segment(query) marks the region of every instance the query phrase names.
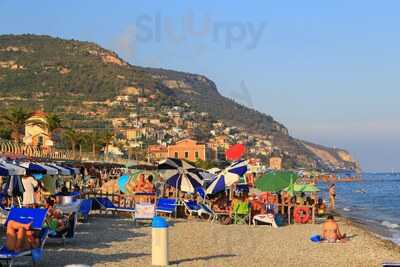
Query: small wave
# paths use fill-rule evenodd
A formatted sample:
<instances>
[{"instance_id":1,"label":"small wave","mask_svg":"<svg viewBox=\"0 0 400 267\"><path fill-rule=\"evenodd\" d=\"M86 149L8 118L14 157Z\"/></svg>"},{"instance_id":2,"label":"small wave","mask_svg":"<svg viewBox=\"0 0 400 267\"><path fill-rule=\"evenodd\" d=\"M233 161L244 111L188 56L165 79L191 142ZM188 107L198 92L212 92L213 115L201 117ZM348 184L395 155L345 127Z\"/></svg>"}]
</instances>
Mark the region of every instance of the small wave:
<instances>
[{"instance_id":1,"label":"small wave","mask_svg":"<svg viewBox=\"0 0 400 267\"><path fill-rule=\"evenodd\" d=\"M395 229L400 227L399 224L392 223L388 221L383 221L381 224L386 227L391 229Z\"/></svg>"},{"instance_id":2,"label":"small wave","mask_svg":"<svg viewBox=\"0 0 400 267\"><path fill-rule=\"evenodd\" d=\"M347 212L351 211L351 209L349 208L343 208L343 210Z\"/></svg>"}]
</instances>

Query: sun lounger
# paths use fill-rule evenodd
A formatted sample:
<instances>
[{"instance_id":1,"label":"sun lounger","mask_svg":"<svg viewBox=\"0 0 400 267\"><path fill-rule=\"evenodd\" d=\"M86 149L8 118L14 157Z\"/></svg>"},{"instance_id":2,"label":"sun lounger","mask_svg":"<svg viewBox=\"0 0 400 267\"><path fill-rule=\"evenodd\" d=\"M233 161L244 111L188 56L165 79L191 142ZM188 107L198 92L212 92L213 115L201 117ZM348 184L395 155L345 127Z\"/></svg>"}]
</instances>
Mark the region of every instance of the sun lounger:
<instances>
[{"instance_id":1,"label":"sun lounger","mask_svg":"<svg viewBox=\"0 0 400 267\"><path fill-rule=\"evenodd\" d=\"M86 199L82 200L80 205L79 212L80 217L83 218L83 221L86 222L88 221L89 215L92 208L92 203L93 203L92 199Z\"/></svg>"},{"instance_id":2,"label":"sun lounger","mask_svg":"<svg viewBox=\"0 0 400 267\"><path fill-rule=\"evenodd\" d=\"M27 256L31 256L32 254L37 252L42 253L44 246L46 240L48 235L48 228L41 228L44 222L47 214L47 209L21 208L12 208L9 213L5 225L11 220L22 223L28 223L32 222L31 228L36 230L40 230L39 238L40 242L40 246L37 248L20 252L9 251L4 245L0 250L0 261L6 261L8 266L12 266L15 260L20 257Z\"/></svg>"},{"instance_id":3,"label":"sun lounger","mask_svg":"<svg viewBox=\"0 0 400 267\"><path fill-rule=\"evenodd\" d=\"M198 211L200 218L203 215L207 215L209 220L213 222L213 221L218 219L218 215L208 206L204 203L199 203L200 208L199 213Z\"/></svg>"},{"instance_id":4,"label":"sun lounger","mask_svg":"<svg viewBox=\"0 0 400 267\"><path fill-rule=\"evenodd\" d=\"M275 228L278 228L278 226L275 221L274 216L273 214L259 214L254 216L252 222L253 220L253 225L256 226L256 221L266 223L270 225Z\"/></svg>"},{"instance_id":5,"label":"sun lounger","mask_svg":"<svg viewBox=\"0 0 400 267\"><path fill-rule=\"evenodd\" d=\"M183 200L183 203L185 207L185 210L189 217L195 215L200 217L201 211L201 207L196 201L192 200Z\"/></svg>"},{"instance_id":6,"label":"sun lounger","mask_svg":"<svg viewBox=\"0 0 400 267\"><path fill-rule=\"evenodd\" d=\"M105 197L98 197L93 199L99 204L101 208L107 211L116 212L122 212L129 213L134 222L135 222L135 209L131 208L119 207L115 206L109 198Z\"/></svg>"},{"instance_id":7,"label":"sun lounger","mask_svg":"<svg viewBox=\"0 0 400 267\"><path fill-rule=\"evenodd\" d=\"M162 198L161 198L157 200L156 205L156 213L159 214L159 213L164 214L168 214L170 217L172 214L176 214L176 212L177 203L176 199Z\"/></svg>"}]
</instances>

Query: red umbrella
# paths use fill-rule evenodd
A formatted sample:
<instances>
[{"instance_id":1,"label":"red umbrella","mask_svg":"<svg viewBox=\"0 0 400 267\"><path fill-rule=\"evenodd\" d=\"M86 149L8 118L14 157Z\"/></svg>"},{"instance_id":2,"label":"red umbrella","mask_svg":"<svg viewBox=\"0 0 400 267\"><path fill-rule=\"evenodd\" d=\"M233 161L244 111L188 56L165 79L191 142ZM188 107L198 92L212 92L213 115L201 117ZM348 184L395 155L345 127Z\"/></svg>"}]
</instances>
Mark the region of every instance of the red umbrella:
<instances>
[{"instance_id":1,"label":"red umbrella","mask_svg":"<svg viewBox=\"0 0 400 267\"><path fill-rule=\"evenodd\" d=\"M226 150L225 154L227 159L230 160L238 160L244 155L245 151L245 146L242 144L234 144L236 145L232 145L228 150Z\"/></svg>"}]
</instances>

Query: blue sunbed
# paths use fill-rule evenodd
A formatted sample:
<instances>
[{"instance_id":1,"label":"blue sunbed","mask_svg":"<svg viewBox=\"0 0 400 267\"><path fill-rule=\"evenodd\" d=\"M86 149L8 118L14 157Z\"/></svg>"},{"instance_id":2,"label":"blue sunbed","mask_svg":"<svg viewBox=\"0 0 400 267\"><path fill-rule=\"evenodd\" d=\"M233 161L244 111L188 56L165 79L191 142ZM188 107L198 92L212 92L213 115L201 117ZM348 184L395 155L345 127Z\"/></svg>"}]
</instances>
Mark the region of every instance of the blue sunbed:
<instances>
[{"instance_id":1,"label":"blue sunbed","mask_svg":"<svg viewBox=\"0 0 400 267\"><path fill-rule=\"evenodd\" d=\"M79 215L83 217L83 221L86 222L88 221L89 216L91 209L92 211L92 206L93 202L92 199L83 199L81 202L79 210Z\"/></svg>"},{"instance_id":2,"label":"blue sunbed","mask_svg":"<svg viewBox=\"0 0 400 267\"><path fill-rule=\"evenodd\" d=\"M93 199L99 204L101 208L107 211L109 211L126 212L130 214L134 222L135 220L135 209L131 208L119 207L115 206L109 198L105 197L98 197Z\"/></svg>"},{"instance_id":3,"label":"blue sunbed","mask_svg":"<svg viewBox=\"0 0 400 267\"><path fill-rule=\"evenodd\" d=\"M6 226L8 222L12 220L24 224L31 223L31 229L40 231L39 237L40 241L40 246L37 248L20 252L9 251L4 245L0 250L0 261L6 261L8 266L12 266L14 262L18 257L27 256L31 256L34 251L42 253L44 248L44 245L48 235L48 228L42 228L44 222L47 214L47 209L36 208L12 208L9 213L6 221L4 226Z\"/></svg>"},{"instance_id":4,"label":"blue sunbed","mask_svg":"<svg viewBox=\"0 0 400 267\"><path fill-rule=\"evenodd\" d=\"M156 213L164 213L170 215L176 213L177 202L176 199L161 198L157 200L156 207Z\"/></svg>"}]
</instances>

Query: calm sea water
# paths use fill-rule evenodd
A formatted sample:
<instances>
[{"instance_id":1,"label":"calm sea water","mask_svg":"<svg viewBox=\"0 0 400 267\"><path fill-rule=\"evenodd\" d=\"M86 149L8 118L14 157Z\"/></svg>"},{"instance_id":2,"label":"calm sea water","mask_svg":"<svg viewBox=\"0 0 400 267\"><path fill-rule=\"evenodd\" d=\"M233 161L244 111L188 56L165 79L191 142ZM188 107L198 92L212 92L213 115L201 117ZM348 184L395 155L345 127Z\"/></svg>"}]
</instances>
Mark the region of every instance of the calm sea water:
<instances>
[{"instance_id":1,"label":"calm sea water","mask_svg":"<svg viewBox=\"0 0 400 267\"><path fill-rule=\"evenodd\" d=\"M364 224L373 232L400 245L400 174L388 173L375 174L367 173L363 175L363 181L352 183L336 183L337 199L337 204L336 206L338 213ZM325 199L327 196L327 190L326 185L320 185Z\"/></svg>"}]
</instances>

